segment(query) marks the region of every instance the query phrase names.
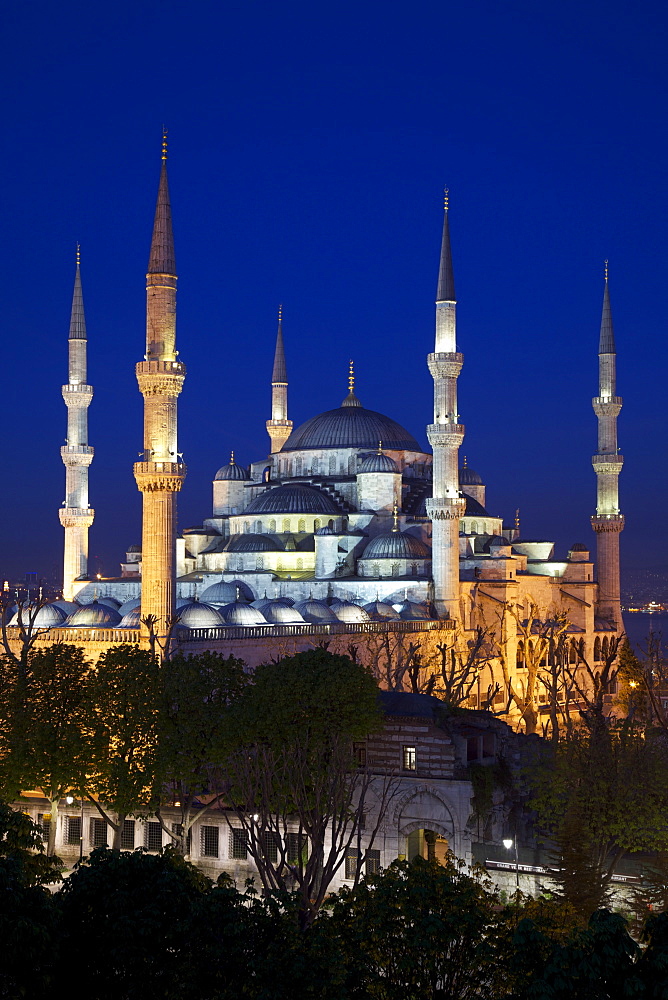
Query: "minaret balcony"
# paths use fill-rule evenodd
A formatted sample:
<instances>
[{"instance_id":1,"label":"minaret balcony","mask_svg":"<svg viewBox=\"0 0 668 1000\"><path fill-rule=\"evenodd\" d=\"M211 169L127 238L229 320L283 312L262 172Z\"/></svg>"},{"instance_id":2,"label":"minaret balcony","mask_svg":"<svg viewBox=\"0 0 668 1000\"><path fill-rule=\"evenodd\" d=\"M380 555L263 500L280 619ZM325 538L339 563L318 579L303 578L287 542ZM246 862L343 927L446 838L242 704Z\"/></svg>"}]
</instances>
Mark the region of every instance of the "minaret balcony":
<instances>
[{"instance_id":1,"label":"minaret balcony","mask_svg":"<svg viewBox=\"0 0 668 1000\"><path fill-rule=\"evenodd\" d=\"M61 447L61 457L64 464L70 466L89 466L93 460L94 454L94 448L86 445L67 445Z\"/></svg>"},{"instance_id":2,"label":"minaret balcony","mask_svg":"<svg viewBox=\"0 0 668 1000\"><path fill-rule=\"evenodd\" d=\"M68 407L76 407L83 408L89 405L93 396L93 387L86 384L64 384L61 388L64 401Z\"/></svg>"},{"instance_id":3,"label":"minaret balcony","mask_svg":"<svg viewBox=\"0 0 668 1000\"><path fill-rule=\"evenodd\" d=\"M452 423L444 423L442 424L432 424L427 426L427 437L432 448L442 447L447 448L458 448L462 443L465 433L465 429L464 425Z\"/></svg>"},{"instance_id":4,"label":"minaret balcony","mask_svg":"<svg viewBox=\"0 0 668 1000\"><path fill-rule=\"evenodd\" d=\"M600 417L611 416L615 417L619 415L623 404L622 397L614 396L606 397L593 397L592 404L596 416Z\"/></svg>"},{"instance_id":5,"label":"minaret balcony","mask_svg":"<svg viewBox=\"0 0 668 1000\"><path fill-rule=\"evenodd\" d=\"M425 502L427 513L431 520L443 520L458 521L464 514L466 506L466 500L461 497L451 497L435 498L427 498Z\"/></svg>"},{"instance_id":6,"label":"minaret balcony","mask_svg":"<svg viewBox=\"0 0 668 1000\"><path fill-rule=\"evenodd\" d=\"M179 492L187 473L186 465L181 462L149 461L141 461L134 464L134 474L138 489L142 492Z\"/></svg>"},{"instance_id":7,"label":"minaret balcony","mask_svg":"<svg viewBox=\"0 0 668 1000\"><path fill-rule=\"evenodd\" d=\"M66 528L71 527L88 528L93 524L95 512L93 508L80 508L64 507L59 510L59 517L61 525Z\"/></svg>"},{"instance_id":8,"label":"minaret balcony","mask_svg":"<svg viewBox=\"0 0 668 1000\"><path fill-rule=\"evenodd\" d=\"M622 455L616 454L597 454L592 457L592 465L596 474L606 475L619 475L624 463L624 459Z\"/></svg>"},{"instance_id":9,"label":"minaret balcony","mask_svg":"<svg viewBox=\"0 0 668 1000\"><path fill-rule=\"evenodd\" d=\"M136 375L140 392L145 396L158 395L164 395L177 398L182 389L186 373L185 365L177 361L150 360L141 362L136 365Z\"/></svg>"},{"instance_id":10,"label":"minaret balcony","mask_svg":"<svg viewBox=\"0 0 668 1000\"><path fill-rule=\"evenodd\" d=\"M450 378L457 378L461 371L464 361L464 355L460 353L430 353L427 358L428 366L433 379Z\"/></svg>"},{"instance_id":11,"label":"minaret balcony","mask_svg":"<svg viewBox=\"0 0 668 1000\"><path fill-rule=\"evenodd\" d=\"M602 532L609 533L617 533L623 530L625 522L625 518L620 512L607 514L596 514L591 517L591 522L593 530L598 533Z\"/></svg>"}]
</instances>

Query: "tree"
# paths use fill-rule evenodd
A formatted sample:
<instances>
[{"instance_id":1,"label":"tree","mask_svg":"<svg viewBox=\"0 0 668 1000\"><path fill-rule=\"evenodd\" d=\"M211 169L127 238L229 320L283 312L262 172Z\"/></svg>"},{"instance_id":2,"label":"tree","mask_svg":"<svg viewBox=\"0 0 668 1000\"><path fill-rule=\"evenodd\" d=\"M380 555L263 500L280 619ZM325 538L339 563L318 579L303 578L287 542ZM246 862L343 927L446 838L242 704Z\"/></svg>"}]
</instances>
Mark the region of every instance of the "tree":
<instances>
[{"instance_id":1,"label":"tree","mask_svg":"<svg viewBox=\"0 0 668 1000\"><path fill-rule=\"evenodd\" d=\"M239 699L232 714L233 729L223 761L226 798L231 805L265 890L288 892L294 888L299 898L298 919L303 930L312 924L334 876L352 846L361 853L362 823L373 799L376 822L364 835L371 843L391 792L387 780L376 778L356 757L355 746L383 723L377 703L378 687L368 671L347 657L334 655L321 648L258 667L250 684Z\"/></svg>"},{"instance_id":2,"label":"tree","mask_svg":"<svg viewBox=\"0 0 668 1000\"><path fill-rule=\"evenodd\" d=\"M220 802L220 795L208 795L212 785L212 761L226 738L231 703L238 698L249 681L242 661L232 656L207 651L197 655L187 656L177 654L163 662L160 672L160 708L156 778L154 796L156 804L155 813L163 828L171 837L180 853L187 854L188 836L193 824ZM181 811L180 820L175 831L164 822L160 806L166 801Z\"/></svg>"},{"instance_id":3,"label":"tree","mask_svg":"<svg viewBox=\"0 0 668 1000\"><path fill-rule=\"evenodd\" d=\"M617 678L620 668L619 652L625 637L621 635L611 637L600 668L595 668L589 663L580 646L576 647L577 651L578 664L582 669L571 672L573 683L583 704L580 713L585 723L590 729L599 728L603 723L606 714L605 698L610 692Z\"/></svg>"},{"instance_id":4,"label":"tree","mask_svg":"<svg viewBox=\"0 0 668 1000\"><path fill-rule=\"evenodd\" d=\"M574 729L571 738L545 748L541 764L534 770L532 781L534 793L532 803L537 812L539 827L552 844L557 867L554 876L561 895L586 917L605 902L616 867L626 854L643 850L659 850L668 848L668 830L664 823L668 807L668 755L663 741L646 737L641 729L627 720L590 730L585 724Z\"/></svg>"},{"instance_id":5,"label":"tree","mask_svg":"<svg viewBox=\"0 0 668 1000\"><path fill-rule=\"evenodd\" d=\"M151 652L127 645L121 645L105 651L99 658L95 672L88 689L91 720L91 754L88 789L88 797L114 832L113 848L119 850L125 818L131 815L145 813L152 807L157 769L157 753L159 726L159 664Z\"/></svg>"}]
</instances>

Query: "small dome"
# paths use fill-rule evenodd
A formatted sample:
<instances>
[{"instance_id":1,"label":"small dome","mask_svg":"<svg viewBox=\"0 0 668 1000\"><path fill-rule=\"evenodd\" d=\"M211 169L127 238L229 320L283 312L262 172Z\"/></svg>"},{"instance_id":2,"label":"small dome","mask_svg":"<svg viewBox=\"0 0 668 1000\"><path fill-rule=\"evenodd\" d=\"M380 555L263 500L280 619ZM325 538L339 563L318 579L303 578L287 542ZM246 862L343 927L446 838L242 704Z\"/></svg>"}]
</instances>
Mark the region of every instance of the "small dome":
<instances>
[{"instance_id":1,"label":"small dome","mask_svg":"<svg viewBox=\"0 0 668 1000\"><path fill-rule=\"evenodd\" d=\"M304 619L300 613L294 607L290 607L279 601L270 601L265 605L260 613L263 615L267 622L274 624L304 624Z\"/></svg>"},{"instance_id":2,"label":"small dome","mask_svg":"<svg viewBox=\"0 0 668 1000\"><path fill-rule=\"evenodd\" d=\"M55 601L51 602L51 606L59 608L64 611L67 616L73 613L82 606L76 601L69 601L62 599L60 599Z\"/></svg>"},{"instance_id":3,"label":"small dome","mask_svg":"<svg viewBox=\"0 0 668 1000\"><path fill-rule=\"evenodd\" d=\"M288 484L268 489L255 498L243 513L302 514L325 514L334 515L342 513L328 494L315 487L305 484Z\"/></svg>"},{"instance_id":4,"label":"small dome","mask_svg":"<svg viewBox=\"0 0 668 1000\"><path fill-rule=\"evenodd\" d=\"M96 600L89 604L82 606L67 619L66 626L78 627L115 626L120 623L121 617L116 609L100 603Z\"/></svg>"},{"instance_id":5,"label":"small dome","mask_svg":"<svg viewBox=\"0 0 668 1000\"><path fill-rule=\"evenodd\" d=\"M223 623L219 611L209 604L198 601L192 601L178 609L179 619L179 625L189 628L199 628L220 626Z\"/></svg>"},{"instance_id":6,"label":"small dome","mask_svg":"<svg viewBox=\"0 0 668 1000\"><path fill-rule=\"evenodd\" d=\"M362 559L418 559L422 560L431 558L431 551L419 538L411 534L398 531L392 531L375 537L367 545L362 555Z\"/></svg>"},{"instance_id":7,"label":"small dome","mask_svg":"<svg viewBox=\"0 0 668 1000\"><path fill-rule=\"evenodd\" d=\"M205 588L201 595L201 600L206 603L213 605L219 606L236 601L237 597L237 587L230 583L221 580Z\"/></svg>"},{"instance_id":8,"label":"small dome","mask_svg":"<svg viewBox=\"0 0 668 1000\"><path fill-rule=\"evenodd\" d=\"M363 607L350 602L345 602L341 601L336 608L332 608L338 620L344 623L354 624L367 622L370 621L370 617Z\"/></svg>"},{"instance_id":9,"label":"small dome","mask_svg":"<svg viewBox=\"0 0 668 1000\"><path fill-rule=\"evenodd\" d=\"M320 528L316 530L315 534L320 535L335 535L335 530L327 525Z\"/></svg>"},{"instance_id":10,"label":"small dome","mask_svg":"<svg viewBox=\"0 0 668 1000\"><path fill-rule=\"evenodd\" d=\"M570 551L575 552L589 552L589 547L583 543L576 543L571 546Z\"/></svg>"},{"instance_id":11,"label":"small dome","mask_svg":"<svg viewBox=\"0 0 668 1000\"><path fill-rule=\"evenodd\" d=\"M339 621L333 611L325 602L310 598L296 603L295 608L303 617L305 621L313 624L333 622Z\"/></svg>"},{"instance_id":12,"label":"small dome","mask_svg":"<svg viewBox=\"0 0 668 1000\"><path fill-rule=\"evenodd\" d=\"M483 486L483 481L479 474L467 466L465 466L459 470L459 482L460 486L465 486L469 485L478 486Z\"/></svg>"},{"instance_id":13,"label":"small dome","mask_svg":"<svg viewBox=\"0 0 668 1000\"><path fill-rule=\"evenodd\" d=\"M115 598L111 596L105 596L98 598L98 603L109 607L115 610L119 610L121 606L121 602Z\"/></svg>"},{"instance_id":14,"label":"small dome","mask_svg":"<svg viewBox=\"0 0 668 1000\"><path fill-rule=\"evenodd\" d=\"M141 608L138 606L133 609L128 610L122 618L119 624L119 627L128 628L139 628L141 624Z\"/></svg>"},{"instance_id":15,"label":"small dome","mask_svg":"<svg viewBox=\"0 0 668 1000\"><path fill-rule=\"evenodd\" d=\"M176 598L175 607L177 610L185 606L190 603L191 603L191 599L180 598Z\"/></svg>"},{"instance_id":16,"label":"small dome","mask_svg":"<svg viewBox=\"0 0 668 1000\"><path fill-rule=\"evenodd\" d=\"M250 477L247 470L243 467L236 464L234 460L234 452L232 452L230 462L219 469L214 477L214 481L249 481Z\"/></svg>"},{"instance_id":17,"label":"small dome","mask_svg":"<svg viewBox=\"0 0 668 1000\"><path fill-rule=\"evenodd\" d=\"M399 620L400 616L398 612L390 605L384 602L376 601L363 606L365 610L373 620L380 620L384 619Z\"/></svg>"},{"instance_id":18,"label":"small dome","mask_svg":"<svg viewBox=\"0 0 668 1000\"><path fill-rule=\"evenodd\" d=\"M136 544L132 545L130 545L127 550L127 553L141 553L141 546Z\"/></svg>"},{"instance_id":19,"label":"small dome","mask_svg":"<svg viewBox=\"0 0 668 1000\"><path fill-rule=\"evenodd\" d=\"M497 536L495 535L489 540L488 545L489 549L495 548L506 547L512 544L503 536Z\"/></svg>"},{"instance_id":20,"label":"small dome","mask_svg":"<svg viewBox=\"0 0 668 1000\"><path fill-rule=\"evenodd\" d=\"M258 552L281 551L281 546L268 536L263 534L249 534L241 534L232 536L226 546L224 551L237 553L250 552Z\"/></svg>"},{"instance_id":21,"label":"small dome","mask_svg":"<svg viewBox=\"0 0 668 1000\"><path fill-rule=\"evenodd\" d=\"M424 605L406 600L402 605L399 612L400 618L404 620L430 620L431 617Z\"/></svg>"},{"instance_id":22,"label":"small dome","mask_svg":"<svg viewBox=\"0 0 668 1000\"><path fill-rule=\"evenodd\" d=\"M265 607L271 604L280 603L287 607L292 607L295 603L293 599L283 596L276 598L268 598L265 593L265 597L252 602L251 603L251 607L255 608L263 612L264 608Z\"/></svg>"},{"instance_id":23,"label":"small dome","mask_svg":"<svg viewBox=\"0 0 668 1000\"><path fill-rule=\"evenodd\" d=\"M32 622L33 627L40 628L49 628L58 626L65 622L67 615L65 610L52 604L47 604L38 609ZM24 606L19 613L18 608L10 622L11 625L19 625L19 617L21 617L23 626L26 627L30 624L30 616L34 612L34 608Z\"/></svg>"},{"instance_id":24,"label":"small dome","mask_svg":"<svg viewBox=\"0 0 668 1000\"><path fill-rule=\"evenodd\" d=\"M124 603L118 608L119 614L123 617L129 612L134 610L140 608L141 604L141 598L133 598L128 600Z\"/></svg>"},{"instance_id":25,"label":"small dome","mask_svg":"<svg viewBox=\"0 0 668 1000\"><path fill-rule=\"evenodd\" d=\"M233 602L220 609L220 613L225 623L229 625L251 626L256 625L266 625L267 622L262 613L257 609L248 604L237 602Z\"/></svg>"},{"instance_id":26,"label":"small dome","mask_svg":"<svg viewBox=\"0 0 668 1000\"><path fill-rule=\"evenodd\" d=\"M391 457L384 454L380 450L378 452L368 456L364 459L359 468L357 473L398 473L399 469L396 463Z\"/></svg>"}]
</instances>

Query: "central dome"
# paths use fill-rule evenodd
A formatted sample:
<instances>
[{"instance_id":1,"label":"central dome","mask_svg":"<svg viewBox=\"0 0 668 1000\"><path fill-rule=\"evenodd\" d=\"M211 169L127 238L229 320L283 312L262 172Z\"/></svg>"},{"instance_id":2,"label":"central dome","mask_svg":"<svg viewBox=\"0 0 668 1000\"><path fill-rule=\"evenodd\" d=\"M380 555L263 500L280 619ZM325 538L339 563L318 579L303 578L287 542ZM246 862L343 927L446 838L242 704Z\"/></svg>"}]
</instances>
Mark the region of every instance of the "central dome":
<instances>
[{"instance_id":1,"label":"central dome","mask_svg":"<svg viewBox=\"0 0 668 1000\"><path fill-rule=\"evenodd\" d=\"M281 450L282 452L315 449L344 448L355 448L376 449L380 440L384 449L399 451L413 451L421 453L422 449L415 439L400 425L386 416L358 405L346 405L323 413L308 420L292 432Z\"/></svg>"},{"instance_id":2,"label":"central dome","mask_svg":"<svg viewBox=\"0 0 668 1000\"><path fill-rule=\"evenodd\" d=\"M326 514L333 515L342 513L339 508L329 495L315 487L304 484L288 484L271 488L260 494L247 507L243 513L287 513Z\"/></svg>"}]
</instances>

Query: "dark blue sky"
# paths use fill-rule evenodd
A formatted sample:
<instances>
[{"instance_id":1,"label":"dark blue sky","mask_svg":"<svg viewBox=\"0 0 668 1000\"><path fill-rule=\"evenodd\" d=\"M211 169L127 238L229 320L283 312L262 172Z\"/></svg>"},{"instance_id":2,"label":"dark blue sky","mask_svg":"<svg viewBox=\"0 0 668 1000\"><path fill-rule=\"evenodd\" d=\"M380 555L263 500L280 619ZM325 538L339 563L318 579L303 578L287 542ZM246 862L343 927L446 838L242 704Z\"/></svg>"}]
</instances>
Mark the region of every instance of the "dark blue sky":
<instances>
[{"instance_id":1,"label":"dark blue sky","mask_svg":"<svg viewBox=\"0 0 668 1000\"><path fill-rule=\"evenodd\" d=\"M433 347L433 311L444 182L450 186L460 345L466 361L459 383L467 460L488 483L488 509L509 518L519 505L525 536L556 538L561 553L576 539L593 543L595 421L590 402L597 389L597 346L604 257L610 258L611 293L619 356L620 441L626 462L621 478L623 558L630 567L665 564L668 544L662 520L667 501L665 276L666 272L666 4L569 0L547 5L532 0L394 3L230 2L122 0L107 4L32 2L4 8L0 68L4 98L0 176L0 290L3 324L5 463L0 573L60 575L62 532L56 515L65 492L60 450L67 423L59 387L64 380L75 241L81 241L91 383L90 440L96 451L89 482L97 519L91 533L92 569L114 575L126 545L140 540L140 503L131 468L141 444L142 409L133 371L144 350L144 280L158 177L161 124L169 125L171 189L179 276L178 345L189 372L180 404L180 444L190 471L180 501L180 528L197 523L211 511L211 479L232 448L244 464L267 452L270 376L277 304L283 302L292 418L296 423L339 404L345 393L348 358L355 358L358 394L365 406L390 414L422 440L432 412L432 385L424 357Z\"/></svg>"}]
</instances>

